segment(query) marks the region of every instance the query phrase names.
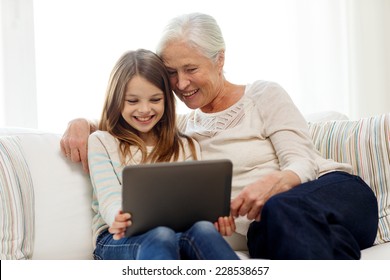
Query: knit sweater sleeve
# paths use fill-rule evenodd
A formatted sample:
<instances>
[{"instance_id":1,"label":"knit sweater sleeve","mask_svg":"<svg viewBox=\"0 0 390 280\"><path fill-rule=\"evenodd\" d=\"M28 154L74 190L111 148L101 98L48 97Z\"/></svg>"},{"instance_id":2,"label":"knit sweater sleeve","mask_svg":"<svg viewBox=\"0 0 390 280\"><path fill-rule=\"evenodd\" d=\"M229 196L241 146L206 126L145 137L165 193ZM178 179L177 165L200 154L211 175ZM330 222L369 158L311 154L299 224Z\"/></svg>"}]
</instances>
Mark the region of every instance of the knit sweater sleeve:
<instances>
[{"instance_id":1,"label":"knit sweater sleeve","mask_svg":"<svg viewBox=\"0 0 390 280\"><path fill-rule=\"evenodd\" d=\"M310 136L307 123L303 116L297 108L290 97L281 86L274 83L269 82L259 84L257 89L253 91L260 94L255 98L259 114L264 124L266 137L269 137L275 150L281 170L290 170L296 173L300 178L302 183L318 178L318 166L316 160L316 151ZM256 84L252 85L256 88Z\"/></svg>"},{"instance_id":2,"label":"knit sweater sleeve","mask_svg":"<svg viewBox=\"0 0 390 280\"><path fill-rule=\"evenodd\" d=\"M93 207L96 213L98 212L107 225L111 226L115 218L115 216L121 208L122 197L121 199L122 185L120 171L120 163L118 160L118 149L116 141L113 137L106 132L98 131L90 135L88 143L88 159L90 172L90 176L93 187L94 195Z\"/></svg>"}]
</instances>

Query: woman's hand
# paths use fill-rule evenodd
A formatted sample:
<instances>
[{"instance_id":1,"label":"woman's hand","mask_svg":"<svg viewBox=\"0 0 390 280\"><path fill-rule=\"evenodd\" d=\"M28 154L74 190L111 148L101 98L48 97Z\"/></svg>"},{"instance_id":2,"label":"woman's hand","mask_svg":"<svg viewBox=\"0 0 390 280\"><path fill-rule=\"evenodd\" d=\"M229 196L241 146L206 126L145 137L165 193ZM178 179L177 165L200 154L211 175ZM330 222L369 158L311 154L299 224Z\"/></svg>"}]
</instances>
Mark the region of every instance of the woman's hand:
<instances>
[{"instance_id":1,"label":"woman's hand","mask_svg":"<svg viewBox=\"0 0 390 280\"><path fill-rule=\"evenodd\" d=\"M113 234L113 238L114 240L118 240L124 237L125 235L126 228L132 225L131 219L131 215L128 213L124 213L120 210L117 215L116 214L115 219L112 225L109 229L108 231L112 234Z\"/></svg>"},{"instance_id":2,"label":"woman's hand","mask_svg":"<svg viewBox=\"0 0 390 280\"><path fill-rule=\"evenodd\" d=\"M288 190L300 184L301 180L296 173L286 170L288 171L276 171L264 176L255 182L247 186L241 191L237 197L232 200L231 205L231 212L234 217L246 215L248 219L259 221L261 216L261 212L264 205L269 198L274 195Z\"/></svg>"},{"instance_id":3,"label":"woman's hand","mask_svg":"<svg viewBox=\"0 0 390 280\"><path fill-rule=\"evenodd\" d=\"M62 153L69 159L75 162L81 162L83 166L84 171L87 172L89 171L88 165L87 146L88 142L88 138L91 133L96 130L96 125L89 121L85 119L76 119L69 122L68 126L61 139L60 144Z\"/></svg>"},{"instance_id":4,"label":"woman's hand","mask_svg":"<svg viewBox=\"0 0 390 280\"><path fill-rule=\"evenodd\" d=\"M217 222L214 223L215 228L219 231L222 236L230 236L234 233L236 229L235 222L233 216L228 216L230 217L219 217Z\"/></svg>"}]
</instances>

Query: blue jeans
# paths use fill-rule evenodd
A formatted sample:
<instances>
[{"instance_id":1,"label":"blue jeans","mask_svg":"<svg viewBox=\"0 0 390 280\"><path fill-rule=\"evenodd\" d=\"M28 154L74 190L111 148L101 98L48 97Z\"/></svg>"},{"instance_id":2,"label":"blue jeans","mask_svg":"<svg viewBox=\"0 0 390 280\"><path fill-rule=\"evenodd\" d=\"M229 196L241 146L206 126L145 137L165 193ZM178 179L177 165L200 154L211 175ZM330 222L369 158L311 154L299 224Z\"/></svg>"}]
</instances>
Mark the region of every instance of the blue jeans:
<instances>
[{"instance_id":1,"label":"blue jeans","mask_svg":"<svg viewBox=\"0 0 390 280\"><path fill-rule=\"evenodd\" d=\"M107 230L101 233L98 237L94 254L94 259L117 260L167 260L190 259L198 259L209 260L214 259L218 260L231 259L238 259L238 257L226 241L214 227L211 222L201 221L194 224L191 228L184 232L178 234L168 227L157 227L143 234L120 239L121 240L114 240L112 235Z\"/></svg>"},{"instance_id":2,"label":"blue jeans","mask_svg":"<svg viewBox=\"0 0 390 280\"><path fill-rule=\"evenodd\" d=\"M248 246L251 257L273 259L360 259L360 251L372 245L376 236L378 224L378 209L376 197L373 192L361 178L342 172L333 172L323 176L316 180L302 184L288 191L271 197L265 204L261 213L261 221L252 223L248 231Z\"/></svg>"}]
</instances>

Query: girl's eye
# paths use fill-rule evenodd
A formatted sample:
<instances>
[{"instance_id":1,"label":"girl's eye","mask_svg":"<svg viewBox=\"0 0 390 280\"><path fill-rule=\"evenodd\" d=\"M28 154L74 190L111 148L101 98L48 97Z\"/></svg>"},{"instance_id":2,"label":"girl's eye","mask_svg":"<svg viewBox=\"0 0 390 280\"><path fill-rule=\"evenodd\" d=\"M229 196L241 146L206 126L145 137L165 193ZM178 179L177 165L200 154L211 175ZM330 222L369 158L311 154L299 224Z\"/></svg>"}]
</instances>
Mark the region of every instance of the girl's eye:
<instances>
[{"instance_id":1,"label":"girl's eye","mask_svg":"<svg viewBox=\"0 0 390 280\"><path fill-rule=\"evenodd\" d=\"M133 104L137 103L137 100L126 100L128 103Z\"/></svg>"},{"instance_id":2,"label":"girl's eye","mask_svg":"<svg viewBox=\"0 0 390 280\"><path fill-rule=\"evenodd\" d=\"M154 98L156 99L151 99L152 104L153 103L157 103L161 101L163 99L161 98Z\"/></svg>"}]
</instances>

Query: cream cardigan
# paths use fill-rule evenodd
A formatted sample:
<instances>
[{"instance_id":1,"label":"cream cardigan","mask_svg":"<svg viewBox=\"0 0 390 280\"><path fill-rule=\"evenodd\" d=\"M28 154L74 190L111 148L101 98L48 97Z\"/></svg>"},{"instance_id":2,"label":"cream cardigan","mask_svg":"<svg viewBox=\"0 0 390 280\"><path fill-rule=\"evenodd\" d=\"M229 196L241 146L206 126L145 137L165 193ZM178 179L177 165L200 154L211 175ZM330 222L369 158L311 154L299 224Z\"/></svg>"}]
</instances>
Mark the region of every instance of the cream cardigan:
<instances>
[{"instance_id":1,"label":"cream cardigan","mask_svg":"<svg viewBox=\"0 0 390 280\"><path fill-rule=\"evenodd\" d=\"M235 104L226 110L215 113L204 113L199 109L195 110L188 114L178 117L178 125L183 132L197 140L201 148L202 159L214 159L227 158L233 162L232 199L236 196L243 187L253 182L263 175L275 170L290 170L296 173L300 178L302 183L315 179L328 172L336 170L351 172L351 166L324 159L315 148L310 137L306 121L284 89L277 84L265 81L257 81L252 84L247 85L243 97ZM236 220L237 226L237 232L245 235L250 221Z\"/></svg>"}]
</instances>

